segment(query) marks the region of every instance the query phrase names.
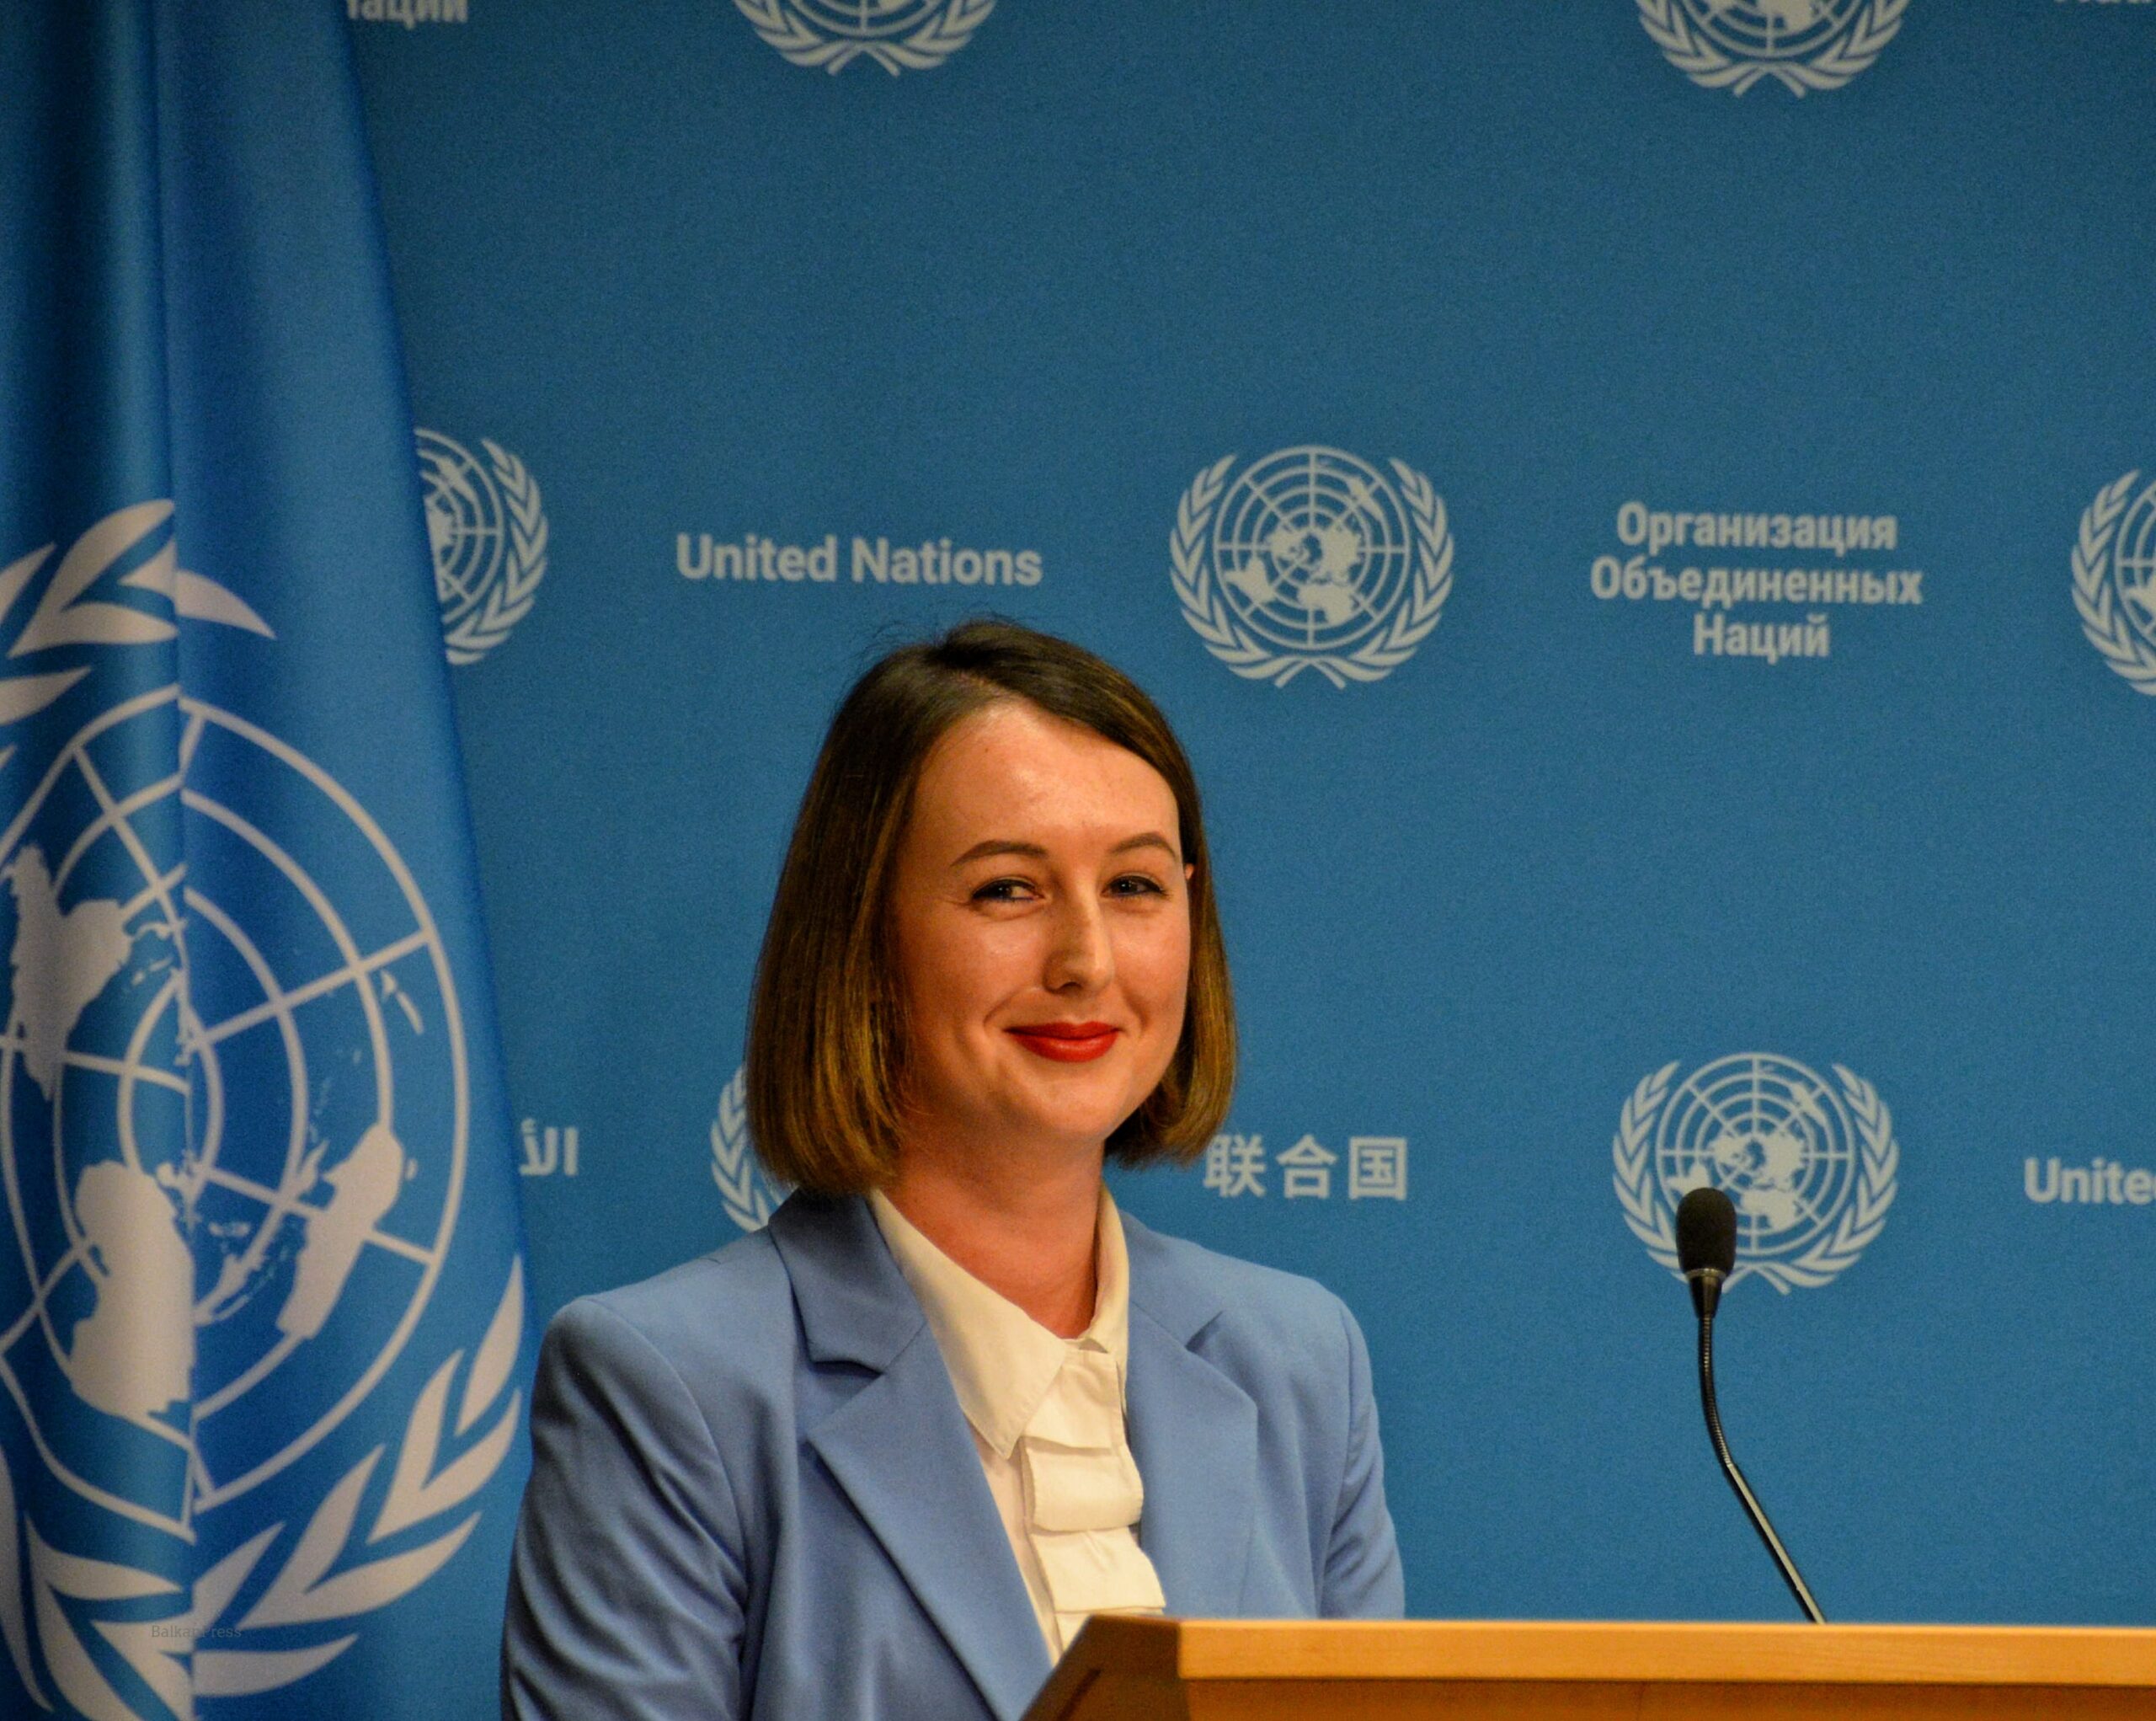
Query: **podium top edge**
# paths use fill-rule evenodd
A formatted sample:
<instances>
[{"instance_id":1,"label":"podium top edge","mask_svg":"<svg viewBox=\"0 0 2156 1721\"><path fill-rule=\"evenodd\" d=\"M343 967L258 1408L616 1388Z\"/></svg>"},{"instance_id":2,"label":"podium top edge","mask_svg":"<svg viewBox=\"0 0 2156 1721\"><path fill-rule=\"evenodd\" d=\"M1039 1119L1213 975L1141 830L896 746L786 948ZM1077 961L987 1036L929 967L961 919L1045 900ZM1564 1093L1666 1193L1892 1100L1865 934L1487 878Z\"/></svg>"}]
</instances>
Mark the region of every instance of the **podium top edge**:
<instances>
[{"instance_id":1,"label":"podium top edge","mask_svg":"<svg viewBox=\"0 0 2156 1721\"><path fill-rule=\"evenodd\" d=\"M1646 1622L1481 1621L1347 1622L1184 1620L1099 1616L1091 1622L1067 1658L1192 1681L1353 1678L1358 1680L1622 1681L1651 1684L1836 1684L2156 1687L2156 1630L2132 1627L1833 1625Z\"/></svg>"}]
</instances>

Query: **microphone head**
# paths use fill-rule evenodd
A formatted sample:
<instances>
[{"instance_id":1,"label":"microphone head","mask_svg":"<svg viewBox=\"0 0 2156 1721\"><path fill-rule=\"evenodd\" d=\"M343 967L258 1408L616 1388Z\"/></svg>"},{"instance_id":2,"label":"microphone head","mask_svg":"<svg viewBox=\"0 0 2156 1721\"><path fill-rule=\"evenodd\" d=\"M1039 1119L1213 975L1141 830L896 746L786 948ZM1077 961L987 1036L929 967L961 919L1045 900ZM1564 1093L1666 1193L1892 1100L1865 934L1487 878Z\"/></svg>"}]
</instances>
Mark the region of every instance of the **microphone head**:
<instances>
[{"instance_id":1,"label":"microphone head","mask_svg":"<svg viewBox=\"0 0 2156 1721\"><path fill-rule=\"evenodd\" d=\"M1737 1221L1735 1207L1725 1192L1710 1185L1694 1189L1683 1198L1675 1215L1675 1232L1680 1271L1688 1275L1704 1269L1712 1269L1726 1277L1735 1265Z\"/></svg>"}]
</instances>

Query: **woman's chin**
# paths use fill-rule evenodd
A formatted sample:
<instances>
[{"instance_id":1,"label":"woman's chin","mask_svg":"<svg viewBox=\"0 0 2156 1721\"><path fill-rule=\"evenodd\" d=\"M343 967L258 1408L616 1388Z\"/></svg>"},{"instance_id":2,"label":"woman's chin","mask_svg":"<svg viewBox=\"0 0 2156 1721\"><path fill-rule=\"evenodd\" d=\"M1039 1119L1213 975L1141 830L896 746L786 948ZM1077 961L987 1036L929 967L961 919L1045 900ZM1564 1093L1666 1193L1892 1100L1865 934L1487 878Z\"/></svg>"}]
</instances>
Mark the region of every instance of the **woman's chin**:
<instances>
[{"instance_id":1,"label":"woman's chin","mask_svg":"<svg viewBox=\"0 0 2156 1721\"><path fill-rule=\"evenodd\" d=\"M1140 1083L1138 1072L1125 1060L1113 1056L1087 1064L1064 1064L1032 1058L982 1072L974 1078L972 1093L961 1093L956 1083L947 1084L914 1114L913 1136L925 1143L940 1141L961 1152L985 1151L1000 1157L1017 1153L1060 1160L1073 1153L1097 1154L1107 1140L1142 1103L1159 1078Z\"/></svg>"},{"instance_id":2,"label":"woman's chin","mask_svg":"<svg viewBox=\"0 0 2156 1721\"><path fill-rule=\"evenodd\" d=\"M1097 1153L1111 1134L1134 1109L1134 1103L1126 1104L1120 1088L1112 1095L1079 1097L1067 1094L1039 1096L1035 1104L1011 1107L1006 1113L1011 1137L1044 1154Z\"/></svg>"}]
</instances>

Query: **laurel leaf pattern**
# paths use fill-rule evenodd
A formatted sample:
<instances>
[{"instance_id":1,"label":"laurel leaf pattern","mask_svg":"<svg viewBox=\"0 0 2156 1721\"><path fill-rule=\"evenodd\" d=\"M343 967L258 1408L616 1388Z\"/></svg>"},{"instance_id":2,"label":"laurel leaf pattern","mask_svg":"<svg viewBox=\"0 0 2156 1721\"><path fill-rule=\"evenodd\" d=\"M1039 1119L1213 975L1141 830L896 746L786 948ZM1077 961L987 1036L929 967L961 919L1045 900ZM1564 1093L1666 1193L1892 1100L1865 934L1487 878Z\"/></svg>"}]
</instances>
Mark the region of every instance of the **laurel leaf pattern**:
<instances>
[{"instance_id":1,"label":"laurel leaf pattern","mask_svg":"<svg viewBox=\"0 0 2156 1721\"><path fill-rule=\"evenodd\" d=\"M162 617L125 605L91 600L85 594L172 516L172 502L161 499L133 505L107 516L82 533L61 561L36 607L6 654L10 660L60 646L124 646L160 644L175 639L178 629ZM243 599L215 582L178 567L176 546L168 540L144 564L117 580L119 585L151 591L169 601L179 617L223 623L274 637L270 628ZM91 671L85 667L0 678L0 726L24 720L55 703ZM0 569L0 622L5 619L56 546L46 544ZM0 751L0 767L14 755L11 746Z\"/></svg>"},{"instance_id":2,"label":"laurel leaf pattern","mask_svg":"<svg viewBox=\"0 0 2156 1721\"><path fill-rule=\"evenodd\" d=\"M168 600L181 617L205 620L239 628L274 639L274 632L253 609L232 591L195 572L179 568L177 543L168 540L150 561L118 582L124 586L151 591Z\"/></svg>"},{"instance_id":3,"label":"laurel leaf pattern","mask_svg":"<svg viewBox=\"0 0 2156 1721\"><path fill-rule=\"evenodd\" d=\"M221 1617L253 1573L265 1552L280 1531L281 1526L270 1525L233 1550L195 1580L188 1622L196 1633Z\"/></svg>"},{"instance_id":4,"label":"laurel leaf pattern","mask_svg":"<svg viewBox=\"0 0 2156 1721\"><path fill-rule=\"evenodd\" d=\"M865 40L825 35L782 0L734 0L738 8L764 41L795 65L825 70L835 76L858 59L867 59L895 77L903 70L930 70L964 46L993 9L997 0L953 0L903 36Z\"/></svg>"},{"instance_id":5,"label":"laurel leaf pattern","mask_svg":"<svg viewBox=\"0 0 2156 1721\"><path fill-rule=\"evenodd\" d=\"M192 1683L195 1694L203 1697L240 1697L253 1695L289 1685L325 1665L358 1641L357 1635L349 1635L302 1649L275 1651L195 1650L191 1661Z\"/></svg>"},{"instance_id":6,"label":"laurel leaf pattern","mask_svg":"<svg viewBox=\"0 0 2156 1721\"><path fill-rule=\"evenodd\" d=\"M30 580L50 556L56 546L47 544L23 556L0 570L0 621L3 621Z\"/></svg>"},{"instance_id":7,"label":"laurel leaf pattern","mask_svg":"<svg viewBox=\"0 0 2156 1721\"><path fill-rule=\"evenodd\" d=\"M755 1158L747 1130L745 1104L745 1071L738 1070L722 1093L718 1112L709 1132L712 1177L728 1217L743 1232L755 1232L767 1224L776 1206L774 1189Z\"/></svg>"},{"instance_id":8,"label":"laurel leaf pattern","mask_svg":"<svg viewBox=\"0 0 2156 1721\"><path fill-rule=\"evenodd\" d=\"M46 1666L62 1697L93 1721L137 1721L97 1667L60 1600L62 1595L82 1601L136 1601L174 1591L175 1586L156 1574L56 1551L45 1543L34 1525L26 1525L35 1611Z\"/></svg>"},{"instance_id":9,"label":"laurel leaf pattern","mask_svg":"<svg viewBox=\"0 0 2156 1721\"><path fill-rule=\"evenodd\" d=\"M520 1255L513 1260L510 1281L483 1337L464 1391L455 1429L460 1438L491 1406L506 1384L523 1342L524 1290Z\"/></svg>"},{"instance_id":10,"label":"laurel leaf pattern","mask_svg":"<svg viewBox=\"0 0 2156 1721\"><path fill-rule=\"evenodd\" d=\"M416 1547L340 1570L367 1486L386 1449L378 1446L350 1468L316 1507L292 1550L253 1606L233 1626L220 1632L221 1647L193 1652L191 1691L198 1696L240 1696L277 1689L318 1670L359 1640L350 1633L314 1644L273 1649L221 1646L224 1639L251 1633L351 1618L393 1602L429 1579L460 1549L479 1520L477 1511ZM409 1499L400 1505L395 1483L371 1540L456 1510L490 1479L510 1450L521 1414L521 1395L513 1392L495 1426L462 1455L437 1469L446 1392L462 1352L437 1370L408 1420L397 1466ZM133 1598L174 1592L174 1586L154 1574L53 1552L30 1526L39 1634L61 1694L87 1714L97 1713L102 1681L53 1596ZM185 1646L217 1626L286 1526L280 1523L265 1527L197 1578L187 1613L177 1620L157 1622L168 1637L152 1638L149 1621L95 1622L97 1628L154 1683L163 1676L150 1654L169 1659L166 1641ZM506 1364L490 1359L483 1382L477 1362L466 1395L483 1410L499 1398L522 1342L522 1274L519 1258L480 1350L499 1349L504 1329L515 1335ZM0 1521L13 1523L10 1487L0 1466ZM26 1689L37 1695L25 1645L18 1660ZM11 1631L8 1595L0 1585L0 1633ZM124 1705L109 1711L115 1721L137 1721Z\"/></svg>"},{"instance_id":11,"label":"laurel leaf pattern","mask_svg":"<svg viewBox=\"0 0 2156 1721\"><path fill-rule=\"evenodd\" d=\"M268 623L235 592L201 575L183 569L174 571L172 597L177 613L184 618L203 620L240 628L269 639L276 637Z\"/></svg>"},{"instance_id":12,"label":"laurel leaf pattern","mask_svg":"<svg viewBox=\"0 0 2156 1721\"><path fill-rule=\"evenodd\" d=\"M0 1543L0 1640L4 1640L11 1660L26 1692L40 1708L48 1711L53 1707L34 1674L30 1660L29 1632L24 1607L24 1577L14 1486L3 1451L0 1451L0 1535L5 1537Z\"/></svg>"},{"instance_id":13,"label":"laurel leaf pattern","mask_svg":"<svg viewBox=\"0 0 2156 1721\"><path fill-rule=\"evenodd\" d=\"M80 1600L131 1600L177 1593L177 1586L161 1576L107 1561L60 1552L36 1541L35 1529L31 1535L40 1552L35 1563L40 1579L61 1594Z\"/></svg>"},{"instance_id":14,"label":"laurel leaf pattern","mask_svg":"<svg viewBox=\"0 0 2156 1721\"><path fill-rule=\"evenodd\" d=\"M1643 29L1671 63L1698 85L1742 95L1764 78L1773 77L1796 96L1838 88L1869 67L1898 31L1908 0L1875 0L1853 19L1848 29L1806 58L1762 61L1731 56L1694 24L1681 0L1637 0Z\"/></svg>"},{"instance_id":15,"label":"laurel leaf pattern","mask_svg":"<svg viewBox=\"0 0 2156 1721\"><path fill-rule=\"evenodd\" d=\"M515 1430L519 1397L513 1395L509 1412L478 1443L438 1472L434 1468L439 1455L449 1383L463 1353L454 1352L435 1372L416 1403L393 1473L389 1494L367 1540L371 1543L451 1509L467 1497L499 1467Z\"/></svg>"},{"instance_id":16,"label":"laurel leaf pattern","mask_svg":"<svg viewBox=\"0 0 2156 1721\"><path fill-rule=\"evenodd\" d=\"M299 1623L326 1616L315 1612L310 1597L324 1579L348 1538L366 1484L383 1451L377 1447L346 1473L316 1509L294 1550L255 1606L240 1622L241 1629Z\"/></svg>"},{"instance_id":17,"label":"laurel leaf pattern","mask_svg":"<svg viewBox=\"0 0 2156 1721\"><path fill-rule=\"evenodd\" d=\"M33 626L38 628L34 648L40 649L70 644L119 645L161 643L176 637L176 628L162 619L125 607L100 602L78 602L39 625L40 617L33 617ZM11 656L32 648L31 630L28 629Z\"/></svg>"},{"instance_id":18,"label":"laurel leaf pattern","mask_svg":"<svg viewBox=\"0 0 2156 1721\"><path fill-rule=\"evenodd\" d=\"M533 606L538 587L547 574L549 529L543 511L541 489L523 462L494 441L481 439L508 511L510 550L499 581L490 587L478 609L463 617L445 634L445 644L450 662L461 666L475 663L502 642Z\"/></svg>"},{"instance_id":19,"label":"laurel leaf pattern","mask_svg":"<svg viewBox=\"0 0 2156 1721\"><path fill-rule=\"evenodd\" d=\"M61 619L93 583L171 516L173 504L160 498L115 510L87 529L69 549L24 629L9 651L10 658L67 641L54 635Z\"/></svg>"},{"instance_id":20,"label":"laurel leaf pattern","mask_svg":"<svg viewBox=\"0 0 2156 1721\"><path fill-rule=\"evenodd\" d=\"M1180 501L1171 542L1171 580L1186 618L1212 655L1241 676L1270 680L1280 666L1276 660L1242 633L1224 596L1214 582L1203 548L1212 516L1236 457L1231 453L1201 472Z\"/></svg>"},{"instance_id":21,"label":"laurel leaf pattern","mask_svg":"<svg viewBox=\"0 0 2156 1721\"><path fill-rule=\"evenodd\" d=\"M1662 1203L1657 1202L1650 1168L1652 1132L1678 1063L1673 1061L1642 1079L1621 1109L1618 1129L1613 1139L1614 1183L1628 1226L1658 1264L1674 1272L1678 1266L1673 1229Z\"/></svg>"},{"instance_id":22,"label":"laurel leaf pattern","mask_svg":"<svg viewBox=\"0 0 2156 1721\"><path fill-rule=\"evenodd\" d=\"M47 707L90 672L85 667L38 676L19 676L0 680L0 724L17 722Z\"/></svg>"},{"instance_id":23,"label":"laurel leaf pattern","mask_svg":"<svg viewBox=\"0 0 2156 1721\"><path fill-rule=\"evenodd\" d=\"M2075 606L2086 637L2116 672L2142 693L2156 695L2156 653L2135 631L2111 579L2112 541L2139 473L2131 470L2100 492L2082 516L2071 560Z\"/></svg>"},{"instance_id":24,"label":"laurel leaf pattern","mask_svg":"<svg viewBox=\"0 0 2156 1721\"><path fill-rule=\"evenodd\" d=\"M164 1622L97 1619L92 1622L98 1635L117 1651L169 1710L184 1718L193 1713L193 1693L189 1669L182 1659L178 1640L161 1634L170 1628Z\"/></svg>"}]
</instances>

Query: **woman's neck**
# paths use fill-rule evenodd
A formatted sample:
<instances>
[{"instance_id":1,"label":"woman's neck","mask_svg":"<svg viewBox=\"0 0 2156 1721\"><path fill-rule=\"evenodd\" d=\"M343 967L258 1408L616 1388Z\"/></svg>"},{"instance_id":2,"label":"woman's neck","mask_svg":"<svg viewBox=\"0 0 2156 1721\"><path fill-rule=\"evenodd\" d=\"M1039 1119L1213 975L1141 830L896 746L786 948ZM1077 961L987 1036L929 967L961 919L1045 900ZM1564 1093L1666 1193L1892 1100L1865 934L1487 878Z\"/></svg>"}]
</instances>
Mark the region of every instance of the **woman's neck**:
<instances>
[{"instance_id":1,"label":"woman's neck","mask_svg":"<svg viewBox=\"0 0 2156 1721\"><path fill-rule=\"evenodd\" d=\"M1049 1167L1023 1155L983 1157L940 1152L926 1144L909 1143L900 1153L899 1173L883 1192L904 1216L952 1260L1059 1336L1074 1338L1091 1324L1097 1301L1097 1236L1102 1162L1098 1154Z\"/></svg>"}]
</instances>

